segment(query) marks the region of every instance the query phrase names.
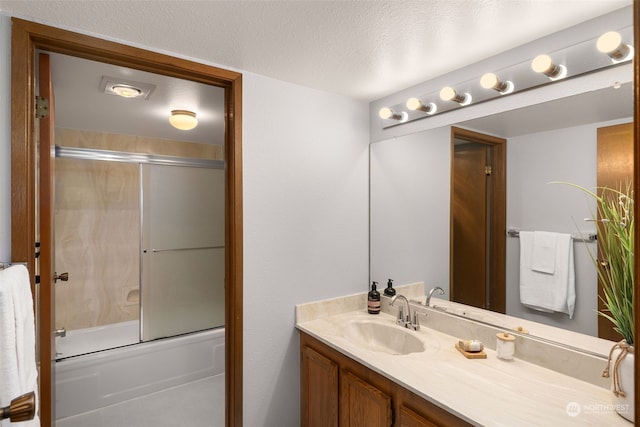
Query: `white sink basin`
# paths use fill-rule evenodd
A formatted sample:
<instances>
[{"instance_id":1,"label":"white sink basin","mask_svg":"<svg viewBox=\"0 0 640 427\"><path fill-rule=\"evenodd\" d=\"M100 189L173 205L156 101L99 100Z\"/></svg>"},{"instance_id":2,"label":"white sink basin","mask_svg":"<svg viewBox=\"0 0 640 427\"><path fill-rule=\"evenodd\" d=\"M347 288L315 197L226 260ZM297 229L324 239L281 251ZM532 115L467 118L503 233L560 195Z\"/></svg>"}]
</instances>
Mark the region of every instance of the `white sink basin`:
<instances>
[{"instance_id":1,"label":"white sink basin","mask_svg":"<svg viewBox=\"0 0 640 427\"><path fill-rule=\"evenodd\" d=\"M416 332L406 329L396 325L367 321L351 321L344 326L343 335L354 344L372 351L381 352L394 355L403 355L425 351L425 344L416 336Z\"/></svg>"}]
</instances>

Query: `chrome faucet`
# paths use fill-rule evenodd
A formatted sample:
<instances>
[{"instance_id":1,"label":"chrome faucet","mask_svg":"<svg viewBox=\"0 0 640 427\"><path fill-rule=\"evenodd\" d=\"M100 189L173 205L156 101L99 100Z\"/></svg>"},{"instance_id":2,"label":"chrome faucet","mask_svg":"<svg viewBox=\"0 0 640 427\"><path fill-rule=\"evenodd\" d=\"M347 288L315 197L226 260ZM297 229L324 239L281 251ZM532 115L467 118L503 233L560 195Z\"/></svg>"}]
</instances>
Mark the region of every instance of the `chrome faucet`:
<instances>
[{"instance_id":1,"label":"chrome faucet","mask_svg":"<svg viewBox=\"0 0 640 427\"><path fill-rule=\"evenodd\" d=\"M418 313L414 312L413 318L411 315L410 306L409 302L405 296L400 294L398 294L391 298L390 306L393 306L396 300L399 299L403 300L406 306L407 312L406 317L404 314L403 308L402 306L398 308L398 315L396 321L396 323L400 325L417 331L420 327L418 319Z\"/></svg>"},{"instance_id":2,"label":"chrome faucet","mask_svg":"<svg viewBox=\"0 0 640 427\"><path fill-rule=\"evenodd\" d=\"M430 307L430 301L433 294L436 290L439 290L439 294L442 295L444 294L444 290L440 287L439 286L432 288L429 292L426 299L425 305L428 307Z\"/></svg>"}]
</instances>

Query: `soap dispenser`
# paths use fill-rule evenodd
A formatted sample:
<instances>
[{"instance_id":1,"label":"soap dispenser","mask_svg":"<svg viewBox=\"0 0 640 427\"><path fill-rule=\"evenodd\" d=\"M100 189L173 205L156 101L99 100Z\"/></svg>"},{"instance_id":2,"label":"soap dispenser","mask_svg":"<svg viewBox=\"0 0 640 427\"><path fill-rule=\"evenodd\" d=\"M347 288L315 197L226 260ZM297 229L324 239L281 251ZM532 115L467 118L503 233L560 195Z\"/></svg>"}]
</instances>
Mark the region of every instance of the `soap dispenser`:
<instances>
[{"instance_id":1,"label":"soap dispenser","mask_svg":"<svg viewBox=\"0 0 640 427\"><path fill-rule=\"evenodd\" d=\"M377 282L373 281L371 287L371 289L368 294L368 299L367 306L369 314L379 314L381 309L380 294L377 290Z\"/></svg>"},{"instance_id":2,"label":"soap dispenser","mask_svg":"<svg viewBox=\"0 0 640 427\"><path fill-rule=\"evenodd\" d=\"M384 295L392 297L396 295L396 291L393 287L393 281L392 279L388 279L387 287L384 291Z\"/></svg>"}]
</instances>

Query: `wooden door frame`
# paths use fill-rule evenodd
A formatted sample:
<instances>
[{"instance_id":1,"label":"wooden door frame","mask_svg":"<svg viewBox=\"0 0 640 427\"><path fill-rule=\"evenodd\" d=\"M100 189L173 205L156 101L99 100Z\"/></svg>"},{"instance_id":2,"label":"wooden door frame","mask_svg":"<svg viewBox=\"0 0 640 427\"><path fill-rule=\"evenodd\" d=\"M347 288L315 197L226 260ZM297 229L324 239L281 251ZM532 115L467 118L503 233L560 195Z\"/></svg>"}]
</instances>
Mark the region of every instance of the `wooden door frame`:
<instances>
[{"instance_id":1,"label":"wooden door frame","mask_svg":"<svg viewBox=\"0 0 640 427\"><path fill-rule=\"evenodd\" d=\"M34 246L36 239L36 178L37 174L35 120L35 52L39 49L122 66L225 88L225 159L228 173L225 194L225 289L225 370L226 426L242 426L242 326L243 276L242 171L242 74L133 47L12 17L11 116L11 244L12 262L26 262L31 276L32 290L35 296L35 253ZM51 396L41 392L41 407L50 411L41 418L44 427L55 424L51 417ZM41 363L49 363L50 354L41 355ZM48 278L43 278L42 283L49 283ZM51 378L40 378L45 382Z\"/></svg>"},{"instance_id":2,"label":"wooden door frame","mask_svg":"<svg viewBox=\"0 0 640 427\"><path fill-rule=\"evenodd\" d=\"M491 238L489 247L490 257L490 277L494 280L490 280L490 296L491 310L504 313L506 309L506 139L500 138L457 127L451 126L451 203L453 203L453 184L454 150L455 140L459 139L492 146L492 164L499 166L493 168L492 177L491 202L491 209L492 215L490 221ZM450 208L450 260L453 256L453 206ZM453 286L453 265L450 261L450 286ZM449 291L453 294L453 288Z\"/></svg>"}]
</instances>

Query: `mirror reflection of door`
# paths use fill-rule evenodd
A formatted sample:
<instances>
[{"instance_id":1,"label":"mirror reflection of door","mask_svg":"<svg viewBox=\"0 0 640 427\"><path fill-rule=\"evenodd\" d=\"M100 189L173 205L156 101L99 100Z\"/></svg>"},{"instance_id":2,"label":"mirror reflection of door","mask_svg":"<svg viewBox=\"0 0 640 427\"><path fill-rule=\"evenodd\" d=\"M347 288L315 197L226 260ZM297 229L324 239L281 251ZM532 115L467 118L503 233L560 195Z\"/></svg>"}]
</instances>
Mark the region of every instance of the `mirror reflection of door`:
<instances>
[{"instance_id":1,"label":"mirror reflection of door","mask_svg":"<svg viewBox=\"0 0 640 427\"><path fill-rule=\"evenodd\" d=\"M615 189L626 188L627 183L632 185L634 172L633 153L633 123L626 123L597 129L597 187L602 188L606 187ZM602 316L598 316L598 337L615 341L620 341L623 337L614 330L611 322ZM598 280L598 311L603 311L605 307L602 301L604 295L601 283Z\"/></svg>"},{"instance_id":2,"label":"mirror reflection of door","mask_svg":"<svg viewBox=\"0 0 640 427\"><path fill-rule=\"evenodd\" d=\"M451 255L450 288L452 301L504 313L506 296L505 283L504 245L505 227L505 150L506 140L457 128L452 128L451 216Z\"/></svg>"}]
</instances>

